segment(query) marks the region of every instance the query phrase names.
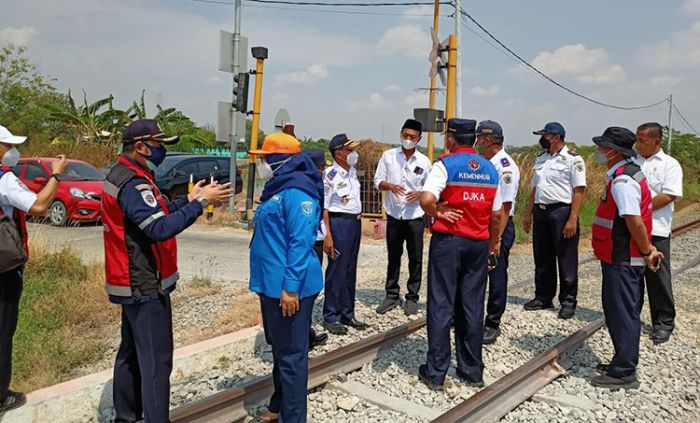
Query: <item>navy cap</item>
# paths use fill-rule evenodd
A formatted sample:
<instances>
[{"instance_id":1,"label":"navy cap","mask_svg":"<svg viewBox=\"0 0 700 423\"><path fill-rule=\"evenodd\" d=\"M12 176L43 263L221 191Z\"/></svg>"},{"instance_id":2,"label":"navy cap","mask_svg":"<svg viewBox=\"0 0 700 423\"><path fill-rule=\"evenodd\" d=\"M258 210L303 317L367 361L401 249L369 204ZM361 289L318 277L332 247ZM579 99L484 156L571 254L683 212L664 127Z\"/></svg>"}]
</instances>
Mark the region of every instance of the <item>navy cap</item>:
<instances>
[{"instance_id":1,"label":"navy cap","mask_svg":"<svg viewBox=\"0 0 700 423\"><path fill-rule=\"evenodd\" d=\"M156 120L152 119L140 119L131 122L124 131L122 137L123 144L130 144L139 141L145 141L152 140L164 143L165 144L176 144L179 140L179 136L169 136L162 132Z\"/></svg>"},{"instance_id":2,"label":"navy cap","mask_svg":"<svg viewBox=\"0 0 700 423\"><path fill-rule=\"evenodd\" d=\"M309 149L304 151L310 158L316 167L319 168L326 166L327 164L324 153L322 149Z\"/></svg>"},{"instance_id":3,"label":"navy cap","mask_svg":"<svg viewBox=\"0 0 700 423\"><path fill-rule=\"evenodd\" d=\"M452 118L447 121L447 128L445 132L449 132L453 133L457 135L470 135L475 133L477 121L476 120L456 118Z\"/></svg>"},{"instance_id":4,"label":"navy cap","mask_svg":"<svg viewBox=\"0 0 700 423\"><path fill-rule=\"evenodd\" d=\"M627 157L632 157L637 155L633 147L636 140L636 135L628 129L620 127L608 127L601 136L593 137L592 139L595 144L602 147L607 147L615 150Z\"/></svg>"},{"instance_id":5,"label":"navy cap","mask_svg":"<svg viewBox=\"0 0 700 423\"><path fill-rule=\"evenodd\" d=\"M353 149L357 147L359 143L351 139L344 133L340 134L334 136L331 140L329 144L329 149L331 153L332 153L341 148L348 147Z\"/></svg>"},{"instance_id":6,"label":"navy cap","mask_svg":"<svg viewBox=\"0 0 700 423\"><path fill-rule=\"evenodd\" d=\"M479 123L475 133L478 135L492 135L503 138L503 133L501 125L494 121L490 120L485 120L480 122Z\"/></svg>"},{"instance_id":7,"label":"navy cap","mask_svg":"<svg viewBox=\"0 0 700 423\"><path fill-rule=\"evenodd\" d=\"M550 122L545 125L544 129L537 131L532 132L535 135L540 135L547 134L558 135L562 139L564 139L566 134L564 127L558 122Z\"/></svg>"}]
</instances>

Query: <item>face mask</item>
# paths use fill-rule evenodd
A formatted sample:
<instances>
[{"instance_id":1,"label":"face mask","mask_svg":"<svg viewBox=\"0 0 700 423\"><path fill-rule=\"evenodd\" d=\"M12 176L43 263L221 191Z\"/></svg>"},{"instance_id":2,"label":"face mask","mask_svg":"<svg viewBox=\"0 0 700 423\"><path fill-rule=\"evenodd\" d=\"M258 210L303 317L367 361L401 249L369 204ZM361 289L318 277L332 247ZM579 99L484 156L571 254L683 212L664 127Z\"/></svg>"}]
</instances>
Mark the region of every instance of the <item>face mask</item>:
<instances>
[{"instance_id":1,"label":"face mask","mask_svg":"<svg viewBox=\"0 0 700 423\"><path fill-rule=\"evenodd\" d=\"M148 156L143 155L147 160L157 167L162 163L166 156L167 151L165 147L161 145L157 147L155 147L145 144L149 149L152 155Z\"/></svg>"},{"instance_id":2,"label":"face mask","mask_svg":"<svg viewBox=\"0 0 700 423\"><path fill-rule=\"evenodd\" d=\"M269 163L265 160L259 158L257 159L256 168L257 174L260 179L267 180L271 179L274 173Z\"/></svg>"},{"instance_id":3,"label":"face mask","mask_svg":"<svg viewBox=\"0 0 700 423\"><path fill-rule=\"evenodd\" d=\"M20 158L20 154L17 148L13 147L4 154L2 158L2 165L9 167L12 167L17 165Z\"/></svg>"},{"instance_id":4,"label":"face mask","mask_svg":"<svg viewBox=\"0 0 700 423\"><path fill-rule=\"evenodd\" d=\"M359 154L355 151L352 151L352 152L348 154L347 159L348 164L349 164L352 166L356 166L357 163L359 158Z\"/></svg>"},{"instance_id":5,"label":"face mask","mask_svg":"<svg viewBox=\"0 0 700 423\"><path fill-rule=\"evenodd\" d=\"M414 150L418 142L406 139L402 139L401 142L402 147L407 150Z\"/></svg>"},{"instance_id":6,"label":"face mask","mask_svg":"<svg viewBox=\"0 0 700 423\"><path fill-rule=\"evenodd\" d=\"M480 155L485 155L487 151L487 147L484 145L480 143L476 143L475 147L477 151Z\"/></svg>"},{"instance_id":7,"label":"face mask","mask_svg":"<svg viewBox=\"0 0 700 423\"><path fill-rule=\"evenodd\" d=\"M607 165L608 161L608 155L603 152L599 150L595 150L595 158L598 163L602 165Z\"/></svg>"},{"instance_id":8,"label":"face mask","mask_svg":"<svg viewBox=\"0 0 700 423\"><path fill-rule=\"evenodd\" d=\"M539 140L539 143L541 147L545 150L547 150L550 148L551 144L551 142L542 136Z\"/></svg>"}]
</instances>

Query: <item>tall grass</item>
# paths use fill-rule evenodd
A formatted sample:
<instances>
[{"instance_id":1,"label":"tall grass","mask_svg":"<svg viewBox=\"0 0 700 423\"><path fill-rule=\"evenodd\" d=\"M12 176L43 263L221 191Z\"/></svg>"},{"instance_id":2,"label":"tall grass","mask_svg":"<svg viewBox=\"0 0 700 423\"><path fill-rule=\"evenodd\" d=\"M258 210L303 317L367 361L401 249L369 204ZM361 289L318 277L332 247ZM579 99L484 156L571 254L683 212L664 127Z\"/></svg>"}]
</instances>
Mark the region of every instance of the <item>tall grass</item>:
<instances>
[{"instance_id":1,"label":"tall grass","mask_svg":"<svg viewBox=\"0 0 700 423\"><path fill-rule=\"evenodd\" d=\"M51 251L40 241L31 241L30 246L30 259L25 269L24 288L21 300L18 328L14 340L13 363L13 388L28 391L58 383L72 377L72 371L77 367L95 362L105 354L107 347L107 327L115 327L119 309L109 303L103 287L104 281L104 267L102 263L83 263L77 252L69 248Z\"/></svg>"},{"instance_id":2,"label":"tall grass","mask_svg":"<svg viewBox=\"0 0 700 423\"><path fill-rule=\"evenodd\" d=\"M22 157L54 157L60 154L64 154L70 159L82 160L89 163L98 168L106 167L114 163L117 159L119 153L119 149L117 145L106 143L78 143L62 140L50 141L39 139L32 139L21 147Z\"/></svg>"}]
</instances>

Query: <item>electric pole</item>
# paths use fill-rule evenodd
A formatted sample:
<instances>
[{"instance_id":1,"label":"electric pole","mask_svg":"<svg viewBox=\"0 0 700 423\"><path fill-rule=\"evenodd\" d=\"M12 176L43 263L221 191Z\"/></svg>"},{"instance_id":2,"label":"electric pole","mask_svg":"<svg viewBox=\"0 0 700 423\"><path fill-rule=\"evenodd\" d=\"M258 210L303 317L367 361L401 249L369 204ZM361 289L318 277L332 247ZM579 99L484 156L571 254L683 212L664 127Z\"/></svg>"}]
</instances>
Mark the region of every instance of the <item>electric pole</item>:
<instances>
[{"instance_id":1,"label":"electric pole","mask_svg":"<svg viewBox=\"0 0 700 423\"><path fill-rule=\"evenodd\" d=\"M455 106L455 117L460 118L462 117L462 76L461 53L461 25L462 19L461 10L461 0L455 0L455 33L457 41L456 62L456 72L455 89L456 93Z\"/></svg>"},{"instance_id":2,"label":"electric pole","mask_svg":"<svg viewBox=\"0 0 700 423\"><path fill-rule=\"evenodd\" d=\"M455 117L456 72L457 52L459 47L456 34L449 35L448 44L449 53L448 57L447 74L446 100L445 113L445 122ZM447 133L445 133L445 145L444 149L447 153L446 147Z\"/></svg>"}]
</instances>

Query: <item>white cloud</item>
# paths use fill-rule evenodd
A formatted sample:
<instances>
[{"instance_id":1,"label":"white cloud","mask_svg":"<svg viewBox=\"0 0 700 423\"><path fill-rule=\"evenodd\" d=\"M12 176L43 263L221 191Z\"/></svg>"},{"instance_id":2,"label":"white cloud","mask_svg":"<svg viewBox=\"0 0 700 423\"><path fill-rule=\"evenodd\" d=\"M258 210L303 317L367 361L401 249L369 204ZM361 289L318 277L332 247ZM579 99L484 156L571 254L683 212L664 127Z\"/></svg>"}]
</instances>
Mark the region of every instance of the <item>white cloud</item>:
<instances>
[{"instance_id":1,"label":"white cloud","mask_svg":"<svg viewBox=\"0 0 700 423\"><path fill-rule=\"evenodd\" d=\"M700 15L700 0L686 0L683 4L681 8L682 12L692 15Z\"/></svg>"},{"instance_id":2,"label":"white cloud","mask_svg":"<svg viewBox=\"0 0 700 423\"><path fill-rule=\"evenodd\" d=\"M493 85L487 88L482 87L477 85L470 90L469 94L477 96L482 97L494 96L500 93L500 86L497 85Z\"/></svg>"},{"instance_id":3,"label":"white cloud","mask_svg":"<svg viewBox=\"0 0 700 423\"><path fill-rule=\"evenodd\" d=\"M407 19L424 19L428 17L433 17L434 11L434 6L426 5L414 7L409 8L404 12L403 17Z\"/></svg>"},{"instance_id":4,"label":"white cloud","mask_svg":"<svg viewBox=\"0 0 700 423\"><path fill-rule=\"evenodd\" d=\"M651 68L658 69L666 69L693 68L700 67L700 21L696 21L688 30L676 32L672 35L670 40L660 42L651 46L641 48L639 53L642 62Z\"/></svg>"},{"instance_id":5,"label":"white cloud","mask_svg":"<svg viewBox=\"0 0 700 423\"><path fill-rule=\"evenodd\" d=\"M397 92L401 90L401 86L396 84L390 84L385 86L385 90L388 91L393 92Z\"/></svg>"},{"instance_id":6,"label":"white cloud","mask_svg":"<svg viewBox=\"0 0 700 423\"><path fill-rule=\"evenodd\" d=\"M275 81L275 85L292 84L309 84L327 78L329 74L329 70L325 64L314 64L309 66L303 71L293 72L276 76Z\"/></svg>"},{"instance_id":7,"label":"white cloud","mask_svg":"<svg viewBox=\"0 0 700 423\"><path fill-rule=\"evenodd\" d=\"M393 102L379 93L375 92L369 95L365 100L358 102L357 101L349 103L348 110L352 112L375 112L386 111L392 107L393 107Z\"/></svg>"},{"instance_id":8,"label":"white cloud","mask_svg":"<svg viewBox=\"0 0 700 423\"><path fill-rule=\"evenodd\" d=\"M24 26L20 28L9 27L0 29L0 44L7 43L12 44L18 46L26 46L30 44L36 35L37 31L34 27Z\"/></svg>"},{"instance_id":9,"label":"white cloud","mask_svg":"<svg viewBox=\"0 0 700 423\"><path fill-rule=\"evenodd\" d=\"M627 80L624 70L621 65L610 63L609 55L603 48L589 49L582 44L562 46L553 52L542 51L531 61L532 65L552 77L593 85L618 83ZM530 75L529 71L521 66L513 69L516 74L523 75Z\"/></svg>"},{"instance_id":10,"label":"white cloud","mask_svg":"<svg viewBox=\"0 0 700 423\"><path fill-rule=\"evenodd\" d=\"M420 25L416 24L407 24L389 28L384 33L377 46L380 51L385 54L393 54L402 55L415 58L423 58L427 59L432 47L432 43L430 35L422 29Z\"/></svg>"}]
</instances>

